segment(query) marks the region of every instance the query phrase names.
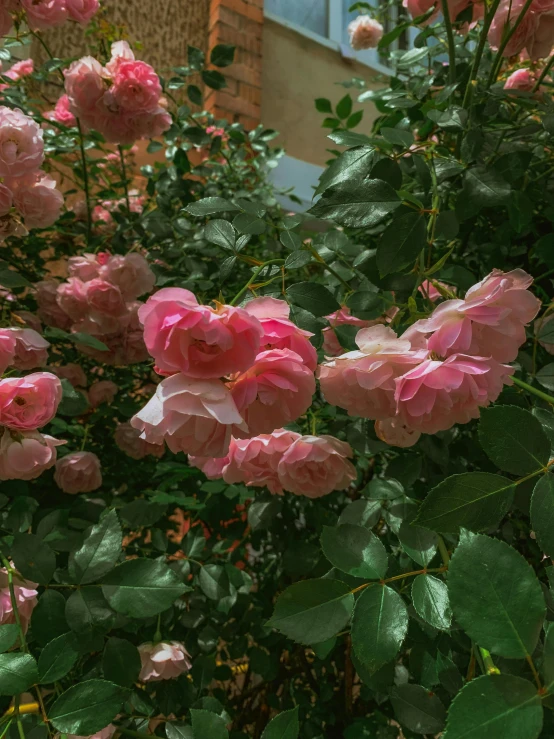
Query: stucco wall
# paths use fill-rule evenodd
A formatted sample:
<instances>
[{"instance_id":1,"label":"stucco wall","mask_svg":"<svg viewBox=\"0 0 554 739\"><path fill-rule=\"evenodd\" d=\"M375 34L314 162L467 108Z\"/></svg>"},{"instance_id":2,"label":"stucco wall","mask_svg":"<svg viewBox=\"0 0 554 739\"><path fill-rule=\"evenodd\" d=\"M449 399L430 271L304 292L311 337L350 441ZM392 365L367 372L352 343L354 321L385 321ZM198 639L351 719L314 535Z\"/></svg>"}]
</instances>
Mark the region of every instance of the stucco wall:
<instances>
[{"instance_id":1,"label":"stucco wall","mask_svg":"<svg viewBox=\"0 0 554 739\"><path fill-rule=\"evenodd\" d=\"M377 81L378 74L367 66L358 62L342 59L339 53L265 17L263 35L262 106L262 121L265 126L278 130L282 135L275 141L286 148L287 154L312 164L323 165L330 155L325 150L332 147L332 142L326 137L330 130L321 128L324 116L315 109L314 100L319 97L329 98L334 105L348 91L337 83L357 76L365 80L368 88L378 88L382 84ZM364 119L356 130L365 133L370 133L372 121L377 115L376 109L369 103L355 104L355 111L361 107L364 111ZM357 90L350 89L355 101Z\"/></svg>"}]
</instances>

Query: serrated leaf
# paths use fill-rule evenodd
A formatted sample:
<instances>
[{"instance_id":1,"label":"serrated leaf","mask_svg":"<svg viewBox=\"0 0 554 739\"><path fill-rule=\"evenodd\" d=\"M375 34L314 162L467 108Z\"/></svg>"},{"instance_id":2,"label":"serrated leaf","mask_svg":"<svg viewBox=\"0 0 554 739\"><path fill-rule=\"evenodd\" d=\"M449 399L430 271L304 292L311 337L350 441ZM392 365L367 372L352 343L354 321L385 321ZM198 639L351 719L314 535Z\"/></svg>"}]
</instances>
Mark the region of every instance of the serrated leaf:
<instances>
[{"instance_id":1,"label":"serrated leaf","mask_svg":"<svg viewBox=\"0 0 554 739\"><path fill-rule=\"evenodd\" d=\"M221 219L217 219L207 223L205 231L205 236L208 241L228 250L233 250L235 245L235 232L233 227L228 221Z\"/></svg>"},{"instance_id":2,"label":"serrated leaf","mask_svg":"<svg viewBox=\"0 0 554 739\"><path fill-rule=\"evenodd\" d=\"M5 624L0 626L0 653L4 653L13 647L16 643L19 637L19 627L15 624Z\"/></svg>"},{"instance_id":3,"label":"serrated leaf","mask_svg":"<svg viewBox=\"0 0 554 739\"><path fill-rule=\"evenodd\" d=\"M394 218L381 237L377 250L377 263L381 277L383 277L391 273L401 271L408 267L413 265L419 254L427 245L427 235L426 220L424 214L413 212L408 212Z\"/></svg>"},{"instance_id":4,"label":"serrated leaf","mask_svg":"<svg viewBox=\"0 0 554 739\"><path fill-rule=\"evenodd\" d=\"M207 197L186 206L185 210L192 215L197 216L205 216L227 211L236 211L240 208L230 201L219 197Z\"/></svg>"},{"instance_id":5,"label":"serrated leaf","mask_svg":"<svg viewBox=\"0 0 554 739\"><path fill-rule=\"evenodd\" d=\"M121 553L122 541L122 533L116 511L111 509L100 522L92 527L81 547L70 555L68 566L70 576L76 584L87 584L96 581L109 572L116 564Z\"/></svg>"},{"instance_id":6,"label":"serrated leaf","mask_svg":"<svg viewBox=\"0 0 554 739\"><path fill-rule=\"evenodd\" d=\"M240 234L260 235L266 231L267 225L265 221L253 214L247 213L240 213L233 219L233 225Z\"/></svg>"},{"instance_id":7,"label":"serrated leaf","mask_svg":"<svg viewBox=\"0 0 554 739\"><path fill-rule=\"evenodd\" d=\"M362 146L349 149L336 158L322 174L314 194L317 195L329 188L337 186L344 182L352 183L355 182L361 182L370 172L374 156L374 148L369 146Z\"/></svg>"},{"instance_id":8,"label":"serrated leaf","mask_svg":"<svg viewBox=\"0 0 554 739\"><path fill-rule=\"evenodd\" d=\"M38 670L40 683L45 684L56 682L67 675L77 661L79 654L75 635L70 632L58 637L45 646L38 660Z\"/></svg>"},{"instance_id":9,"label":"serrated leaf","mask_svg":"<svg viewBox=\"0 0 554 739\"><path fill-rule=\"evenodd\" d=\"M402 523L398 532L398 537L403 549L409 557L423 567L427 567L437 552L438 540L436 533L420 526L404 521Z\"/></svg>"},{"instance_id":10,"label":"serrated leaf","mask_svg":"<svg viewBox=\"0 0 554 739\"><path fill-rule=\"evenodd\" d=\"M398 653L406 635L408 627L408 613L404 602L399 594L389 586L376 584L365 589L359 597L356 603L353 616L351 632L353 649L358 659L372 675L381 667L395 658Z\"/></svg>"},{"instance_id":11,"label":"serrated leaf","mask_svg":"<svg viewBox=\"0 0 554 739\"><path fill-rule=\"evenodd\" d=\"M416 577L412 585L412 599L414 607L419 616L436 628L442 630L449 630L452 616L449 600L447 587L445 583L434 576L422 574Z\"/></svg>"},{"instance_id":12,"label":"serrated leaf","mask_svg":"<svg viewBox=\"0 0 554 739\"><path fill-rule=\"evenodd\" d=\"M549 363L541 368L535 375L537 381L544 387L550 390L554 390L554 363Z\"/></svg>"},{"instance_id":13,"label":"serrated leaf","mask_svg":"<svg viewBox=\"0 0 554 739\"><path fill-rule=\"evenodd\" d=\"M545 466L548 462L550 455L550 443L539 421L530 412L516 406L500 405L487 408L482 410L479 426L479 439L482 447L492 462L504 471L521 476L531 473Z\"/></svg>"},{"instance_id":14,"label":"serrated leaf","mask_svg":"<svg viewBox=\"0 0 554 739\"><path fill-rule=\"evenodd\" d=\"M350 619L354 602L354 598L348 585L338 580L313 579L298 582L287 588L277 599L273 616L267 625L279 630L288 637L303 644L312 644L324 641L334 636L344 628Z\"/></svg>"},{"instance_id":15,"label":"serrated leaf","mask_svg":"<svg viewBox=\"0 0 554 739\"><path fill-rule=\"evenodd\" d=\"M495 654L509 658L524 658L531 654L536 646L546 611L544 598L540 584L533 570L521 555L504 542L481 535L472 535L463 539L456 549L450 563L448 578L448 588L452 610L456 621L475 642Z\"/></svg>"},{"instance_id":16,"label":"serrated leaf","mask_svg":"<svg viewBox=\"0 0 554 739\"><path fill-rule=\"evenodd\" d=\"M331 564L340 570L353 576L368 579L380 579L385 576L388 564L388 557L385 547L375 534L364 527L346 523L336 527L324 526L321 538L323 552Z\"/></svg>"},{"instance_id":17,"label":"serrated leaf","mask_svg":"<svg viewBox=\"0 0 554 739\"><path fill-rule=\"evenodd\" d=\"M262 735L261 739L298 739L300 729L298 716L300 707L296 706L295 708L280 713L272 719L266 727Z\"/></svg>"},{"instance_id":18,"label":"serrated leaf","mask_svg":"<svg viewBox=\"0 0 554 739\"><path fill-rule=\"evenodd\" d=\"M380 129L381 135L390 143L407 148L409 148L414 142L413 132L397 128L384 127Z\"/></svg>"},{"instance_id":19,"label":"serrated leaf","mask_svg":"<svg viewBox=\"0 0 554 739\"><path fill-rule=\"evenodd\" d=\"M111 637L107 641L104 649L102 663L103 673L105 678L118 685L126 687L131 687L137 681L141 667L141 661L139 653L136 646L127 640L115 637Z\"/></svg>"},{"instance_id":20,"label":"serrated leaf","mask_svg":"<svg viewBox=\"0 0 554 739\"><path fill-rule=\"evenodd\" d=\"M310 312L316 317L325 316L339 309L340 305L329 290L319 283L311 282L299 282L288 287L286 293L291 302Z\"/></svg>"},{"instance_id":21,"label":"serrated leaf","mask_svg":"<svg viewBox=\"0 0 554 739\"><path fill-rule=\"evenodd\" d=\"M236 46L229 44L217 44L211 51L210 58L210 62L216 66L221 67L225 67L230 65L233 63L235 54Z\"/></svg>"},{"instance_id":22,"label":"serrated leaf","mask_svg":"<svg viewBox=\"0 0 554 739\"><path fill-rule=\"evenodd\" d=\"M56 567L56 556L50 547L42 541L41 537L34 534L22 533L16 536L12 548L12 559L17 569L23 577L29 580L46 586L52 578Z\"/></svg>"},{"instance_id":23,"label":"serrated leaf","mask_svg":"<svg viewBox=\"0 0 554 739\"><path fill-rule=\"evenodd\" d=\"M49 709L48 716L53 726L60 732L81 735L90 735L103 729L115 719L128 695L128 690L106 680L94 679L77 684L71 687L58 697Z\"/></svg>"},{"instance_id":24,"label":"serrated leaf","mask_svg":"<svg viewBox=\"0 0 554 739\"><path fill-rule=\"evenodd\" d=\"M0 696L11 696L20 694L27 690L38 681L37 665L34 659L31 655L18 652L0 654Z\"/></svg>"},{"instance_id":25,"label":"serrated leaf","mask_svg":"<svg viewBox=\"0 0 554 739\"><path fill-rule=\"evenodd\" d=\"M400 198L389 184L381 180L365 180L351 188L332 188L326 191L318 202L308 212L317 217L333 220L340 225L351 227L367 227L376 225L401 204Z\"/></svg>"},{"instance_id":26,"label":"serrated leaf","mask_svg":"<svg viewBox=\"0 0 554 739\"><path fill-rule=\"evenodd\" d=\"M206 710L198 709L190 709L194 739L224 739L228 739L228 733L225 720L217 714Z\"/></svg>"},{"instance_id":27,"label":"serrated leaf","mask_svg":"<svg viewBox=\"0 0 554 739\"><path fill-rule=\"evenodd\" d=\"M530 511L531 525L535 533L537 542L544 553L551 557L554 557L554 476L551 472L545 475L536 483L532 497Z\"/></svg>"},{"instance_id":28,"label":"serrated leaf","mask_svg":"<svg viewBox=\"0 0 554 739\"><path fill-rule=\"evenodd\" d=\"M441 732L444 727L446 716L446 710L438 697L420 685L410 684L404 684L393 687L390 697L396 717L401 725L418 734L431 734L435 735Z\"/></svg>"}]
</instances>

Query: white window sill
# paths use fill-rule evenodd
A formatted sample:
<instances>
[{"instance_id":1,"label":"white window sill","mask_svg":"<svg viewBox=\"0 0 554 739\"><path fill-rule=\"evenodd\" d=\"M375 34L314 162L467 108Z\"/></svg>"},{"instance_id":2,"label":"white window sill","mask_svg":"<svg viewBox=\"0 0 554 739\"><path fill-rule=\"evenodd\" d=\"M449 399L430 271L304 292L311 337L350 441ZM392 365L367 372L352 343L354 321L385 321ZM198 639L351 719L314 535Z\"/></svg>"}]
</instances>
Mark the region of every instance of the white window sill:
<instances>
[{"instance_id":1,"label":"white window sill","mask_svg":"<svg viewBox=\"0 0 554 739\"><path fill-rule=\"evenodd\" d=\"M341 47L339 43L333 40L324 37L306 28L268 11L264 11L265 17L274 22L340 54L341 54ZM363 64L373 71L389 76L393 74L393 70L375 60L367 61L361 58L351 49L352 54L351 59ZM372 50L376 56L377 52Z\"/></svg>"}]
</instances>

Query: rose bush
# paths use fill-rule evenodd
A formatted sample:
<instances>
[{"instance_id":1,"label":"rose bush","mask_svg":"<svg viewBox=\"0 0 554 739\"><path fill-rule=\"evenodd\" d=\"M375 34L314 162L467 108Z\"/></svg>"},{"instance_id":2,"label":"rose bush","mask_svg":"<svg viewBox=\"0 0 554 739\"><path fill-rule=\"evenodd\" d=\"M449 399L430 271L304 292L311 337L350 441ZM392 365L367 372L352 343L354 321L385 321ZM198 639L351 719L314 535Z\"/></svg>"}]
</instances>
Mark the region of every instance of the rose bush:
<instances>
[{"instance_id":1,"label":"rose bush","mask_svg":"<svg viewBox=\"0 0 554 739\"><path fill-rule=\"evenodd\" d=\"M553 160L554 11L548 2L405 2L407 14L390 30L384 9L356 1L349 33L354 49L377 47L395 71L388 84L366 91L362 80L350 80L337 106L322 97L315 101L335 149L307 214L284 212L267 174L284 152L269 145L277 134L260 126L251 132L202 110L205 87L220 89L234 50L222 44L206 55L195 47L169 77L159 74L105 21L96 25L97 0L12 0L0 4L3 62L33 35L66 22L90 23L81 59L16 62L1 75L0 131L0 735L14 739L146 737L201 739L390 738L548 739L553 736L554 652L554 478L551 471L554 441ZM399 32L418 28L413 50L388 52ZM364 108L379 112L371 136L354 131ZM139 168L139 146L159 159Z\"/></svg>"}]
</instances>

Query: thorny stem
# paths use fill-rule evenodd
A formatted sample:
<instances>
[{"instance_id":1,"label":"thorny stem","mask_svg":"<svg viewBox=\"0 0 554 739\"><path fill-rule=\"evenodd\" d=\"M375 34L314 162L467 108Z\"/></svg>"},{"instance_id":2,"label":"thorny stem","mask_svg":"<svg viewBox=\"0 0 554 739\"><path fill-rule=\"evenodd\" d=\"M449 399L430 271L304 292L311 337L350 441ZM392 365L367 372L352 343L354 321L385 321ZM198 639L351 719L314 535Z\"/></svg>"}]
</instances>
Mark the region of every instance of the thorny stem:
<instances>
[{"instance_id":1,"label":"thorny stem","mask_svg":"<svg viewBox=\"0 0 554 739\"><path fill-rule=\"evenodd\" d=\"M274 259L265 262L258 267L254 272L252 276L248 281L244 287L240 290L230 302L229 304L233 306L241 299L248 289L255 281L257 277L264 268L269 265L274 264L284 264L285 260L281 259Z\"/></svg>"},{"instance_id":2,"label":"thorny stem","mask_svg":"<svg viewBox=\"0 0 554 739\"><path fill-rule=\"evenodd\" d=\"M535 666L531 656L526 654L526 660L532 672L534 679L539 691L542 691L542 684L537 670Z\"/></svg>"},{"instance_id":3,"label":"thorny stem","mask_svg":"<svg viewBox=\"0 0 554 739\"><path fill-rule=\"evenodd\" d=\"M128 213L130 213L130 203L128 185L126 168L124 152L122 146L118 144L118 149L120 157L122 175L124 190L126 205Z\"/></svg>"},{"instance_id":4,"label":"thorny stem","mask_svg":"<svg viewBox=\"0 0 554 739\"><path fill-rule=\"evenodd\" d=\"M525 390L535 395L550 404L554 404L554 397L537 389L525 382L516 377L512 377L513 382L520 387Z\"/></svg>"},{"instance_id":5,"label":"thorny stem","mask_svg":"<svg viewBox=\"0 0 554 739\"><path fill-rule=\"evenodd\" d=\"M379 584L383 585L395 581L407 578L408 577L431 573L441 573L447 571L448 567L446 565L439 568L425 568L420 570L407 572L388 578L377 581ZM376 581L365 583L350 591L353 594L362 590L372 585L377 584Z\"/></svg>"},{"instance_id":6,"label":"thorny stem","mask_svg":"<svg viewBox=\"0 0 554 739\"><path fill-rule=\"evenodd\" d=\"M456 68L455 45L452 24L450 16L448 3L447 0L441 0L442 11L447 35L449 60L449 80L451 84L455 82L456 77L456 73L455 66Z\"/></svg>"},{"instance_id":7,"label":"thorny stem","mask_svg":"<svg viewBox=\"0 0 554 739\"><path fill-rule=\"evenodd\" d=\"M77 119L77 126L79 134L79 143L82 163L83 175L83 184L84 188L87 214L87 243L90 243L92 228L92 214L90 198L90 191L88 173L84 143L84 137L82 127L79 119Z\"/></svg>"}]
</instances>

